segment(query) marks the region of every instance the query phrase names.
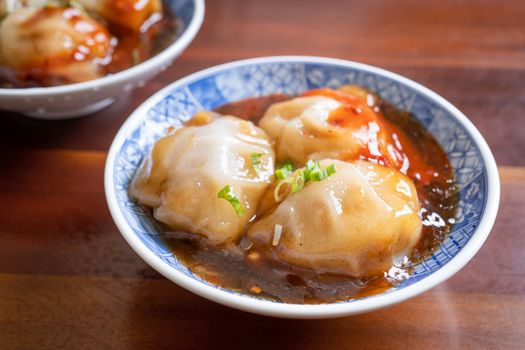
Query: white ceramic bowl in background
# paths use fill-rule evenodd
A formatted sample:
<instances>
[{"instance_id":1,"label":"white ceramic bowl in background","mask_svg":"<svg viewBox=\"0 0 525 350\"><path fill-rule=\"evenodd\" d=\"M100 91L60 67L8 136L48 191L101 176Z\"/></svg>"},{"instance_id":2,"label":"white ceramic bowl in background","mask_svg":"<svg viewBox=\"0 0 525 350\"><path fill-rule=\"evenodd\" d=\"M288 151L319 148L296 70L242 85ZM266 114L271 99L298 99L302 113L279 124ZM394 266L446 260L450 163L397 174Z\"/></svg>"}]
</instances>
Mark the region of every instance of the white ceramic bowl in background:
<instances>
[{"instance_id":1,"label":"white ceramic bowl in background","mask_svg":"<svg viewBox=\"0 0 525 350\"><path fill-rule=\"evenodd\" d=\"M170 0L165 3L171 7L179 20L180 30L175 41L161 52L153 57L137 65L111 75L85 82L54 87L43 87L16 89L0 88L0 109L18 112L38 119L67 119L79 117L91 114L108 106L117 100L119 96L145 84L150 79L170 66L175 59L179 56L195 37L199 30L204 18L204 0Z\"/></svg>"},{"instance_id":2,"label":"white ceramic bowl in background","mask_svg":"<svg viewBox=\"0 0 525 350\"><path fill-rule=\"evenodd\" d=\"M293 57L267 57L234 62L210 68L181 79L152 96L129 117L116 136L110 149L105 168L105 190L109 208L118 228L131 247L151 266L178 285L213 301L242 310L266 315L295 318L321 318L351 315L382 308L411 298L446 280L462 268L477 252L489 234L495 219L499 203L499 179L496 164L489 148L477 129L457 108L432 91L408 79L384 70L355 62L316 57ZM150 215L129 197L127 188L141 161L156 140L163 136L170 125L179 125L198 110L211 109L223 104L244 98L279 93L295 95L309 89L323 87L338 87L347 84L358 84L366 87L403 110L410 111L444 148L453 167L459 192L458 215L451 233L434 253L416 266L413 274L399 285L379 294L358 299L319 305L288 304L266 300L216 286L194 274L177 259L163 239L163 233Z\"/></svg>"}]
</instances>

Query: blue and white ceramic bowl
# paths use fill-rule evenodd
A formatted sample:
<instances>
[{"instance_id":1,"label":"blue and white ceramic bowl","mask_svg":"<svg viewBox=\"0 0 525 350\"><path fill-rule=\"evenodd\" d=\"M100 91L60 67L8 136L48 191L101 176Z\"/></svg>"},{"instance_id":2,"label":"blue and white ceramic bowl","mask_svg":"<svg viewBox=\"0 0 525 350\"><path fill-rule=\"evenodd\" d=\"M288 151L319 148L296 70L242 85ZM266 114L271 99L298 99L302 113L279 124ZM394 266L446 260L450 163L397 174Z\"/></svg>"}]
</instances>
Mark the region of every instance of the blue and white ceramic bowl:
<instances>
[{"instance_id":1,"label":"blue and white ceramic bowl","mask_svg":"<svg viewBox=\"0 0 525 350\"><path fill-rule=\"evenodd\" d=\"M496 164L489 148L477 129L459 110L434 92L408 79L384 70L354 62L314 57L265 57L234 62L214 67L198 72L176 82L155 94L133 113L119 131L111 147L105 168L105 189L110 211L120 231L131 246L145 261L162 274L184 288L213 301L239 309L261 314L294 318L323 318L357 314L381 308L410 298L446 280L463 267L477 252L489 234L495 219L499 203L499 179ZM454 170L460 190L460 208L456 224L452 232L437 251L415 268L415 272L400 285L381 294L350 301L319 305L287 304L265 300L217 287L201 279L181 264L162 240L162 235L151 216L144 212L128 195L127 187L142 159L155 141L162 136L168 126L177 125L201 109L210 109L236 100L279 92L294 95L309 89L323 87L338 87L344 84L357 84L365 86L400 108L411 112L433 135L446 151Z\"/></svg>"},{"instance_id":2,"label":"blue and white ceramic bowl","mask_svg":"<svg viewBox=\"0 0 525 350\"><path fill-rule=\"evenodd\" d=\"M140 88L149 80L162 71L166 70L191 42L197 34L204 19L204 0L166 0L165 4L176 14L178 21L178 29L177 38L167 47L158 54L139 64L114 74L85 82L51 87L39 87L18 89L0 88L0 109L13 111L40 119L69 119L88 115L107 107L116 101L118 97L136 88Z\"/></svg>"}]
</instances>

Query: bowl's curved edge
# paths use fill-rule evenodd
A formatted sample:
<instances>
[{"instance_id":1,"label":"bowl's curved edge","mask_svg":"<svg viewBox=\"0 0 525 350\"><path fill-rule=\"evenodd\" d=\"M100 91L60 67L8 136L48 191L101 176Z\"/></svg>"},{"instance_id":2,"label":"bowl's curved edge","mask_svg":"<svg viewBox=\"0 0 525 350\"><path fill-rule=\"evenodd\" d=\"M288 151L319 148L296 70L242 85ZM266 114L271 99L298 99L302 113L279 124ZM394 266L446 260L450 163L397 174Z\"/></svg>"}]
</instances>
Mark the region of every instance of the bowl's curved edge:
<instances>
[{"instance_id":1,"label":"bowl's curved edge","mask_svg":"<svg viewBox=\"0 0 525 350\"><path fill-rule=\"evenodd\" d=\"M270 57L254 58L227 63L209 68L192 74L173 83L156 93L140 106L126 121L118 132L110 148L105 167L105 194L111 214L119 230L126 240L139 256L164 276L184 288L198 295L221 304L241 310L263 315L291 318L325 318L349 316L371 311L402 302L427 290L448 279L468 263L480 248L490 233L496 217L499 204L500 192L499 176L495 160L487 144L477 129L464 114L444 98L425 87L409 79L388 71L361 63L337 59L308 56L274 56ZM446 108L465 128L478 146L485 165L488 188L485 212L476 230L477 240L470 239L457 255L439 270L423 280L389 294L370 297L364 300L357 300L350 303L315 305L287 304L261 300L246 296L235 295L201 283L171 268L145 246L128 227L120 212L114 192L113 174L116 157L128 131L134 126L144 112L152 107L170 91L189 82L221 70L240 65L274 62L290 62L297 61L305 63L325 63L351 67L382 75L410 86Z\"/></svg>"}]
</instances>

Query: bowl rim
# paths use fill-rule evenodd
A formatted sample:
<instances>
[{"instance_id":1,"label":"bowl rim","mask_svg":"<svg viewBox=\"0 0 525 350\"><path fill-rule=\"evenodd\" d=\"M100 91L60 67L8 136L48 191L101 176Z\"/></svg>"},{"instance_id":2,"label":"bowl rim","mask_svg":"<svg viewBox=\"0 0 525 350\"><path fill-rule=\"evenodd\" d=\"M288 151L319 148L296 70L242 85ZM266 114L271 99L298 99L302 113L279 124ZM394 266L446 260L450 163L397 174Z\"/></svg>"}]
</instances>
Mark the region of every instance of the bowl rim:
<instances>
[{"instance_id":1,"label":"bowl rim","mask_svg":"<svg viewBox=\"0 0 525 350\"><path fill-rule=\"evenodd\" d=\"M79 92L91 89L100 89L106 86L113 85L119 85L127 81L132 80L137 76L147 71L151 71L158 67L163 65L173 57L183 52L195 37L199 31L204 19L205 9L204 0L191 0L195 6L194 11L189 23L180 37L176 38L173 43L154 56L138 64L113 74L87 81L78 83L47 87L11 88L0 88L0 96L5 97L12 97L45 96Z\"/></svg>"},{"instance_id":2,"label":"bowl rim","mask_svg":"<svg viewBox=\"0 0 525 350\"><path fill-rule=\"evenodd\" d=\"M131 114L118 131L111 145L105 165L105 194L111 214L119 231L139 256L160 273L180 286L196 294L220 304L241 310L264 315L291 318L327 318L354 315L393 305L418 295L427 290L448 279L466 265L480 248L490 233L498 211L500 192L500 183L496 162L484 138L468 118L452 104L436 93L414 81L386 70L365 64L346 60L312 56L270 56L240 60L218 65L193 73L174 82L156 93L149 98ZM410 87L450 112L472 138L479 150L485 166L487 185L487 197L481 219L474 233L465 246L448 262L438 270L421 280L401 289L345 303L317 304L288 304L257 299L251 296L234 294L200 282L172 268L144 245L128 225L120 210L114 189L115 185L113 176L116 157L130 131L152 106L167 96L170 91L218 72L240 66L279 62L326 64L358 69L389 78Z\"/></svg>"}]
</instances>

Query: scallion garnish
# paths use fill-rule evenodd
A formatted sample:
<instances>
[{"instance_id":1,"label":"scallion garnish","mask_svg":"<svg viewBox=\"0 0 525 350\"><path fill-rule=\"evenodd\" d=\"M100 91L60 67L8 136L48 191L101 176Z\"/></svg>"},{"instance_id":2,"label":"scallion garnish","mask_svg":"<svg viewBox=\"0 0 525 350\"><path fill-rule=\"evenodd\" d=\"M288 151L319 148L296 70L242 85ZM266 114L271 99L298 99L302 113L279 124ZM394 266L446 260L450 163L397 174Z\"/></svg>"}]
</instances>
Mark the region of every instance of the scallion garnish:
<instances>
[{"instance_id":1,"label":"scallion garnish","mask_svg":"<svg viewBox=\"0 0 525 350\"><path fill-rule=\"evenodd\" d=\"M279 193L283 184L291 184L290 192L295 193L299 191L303 188L310 182L318 182L323 180L334 174L336 172L336 168L335 164L332 164L323 169L318 161L309 160L303 169L297 170L294 174L292 166L283 166L275 171L276 177L281 180L274 189L274 198L277 203L282 199Z\"/></svg>"},{"instance_id":2,"label":"scallion garnish","mask_svg":"<svg viewBox=\"0 0 525 350\"><path fill-rule=\"evenodd\" d=\"M306 182L305 180L305 176L304 171L302 171L296 176L291 184L291 192L294 193L295 193L301 190L304 186Z\"/></svg>"},{"instance_id":3,"label":"scallion garnish","mask_svg":"<svg viewBox=\"0 0 525 350\"><path fill-rule=\"evenodd\" d=\"M280 192L281 188L283 185L292 183L294 179L292 177L288 177L279 181L279 182L275 188L274 191L274 199L276 202L280 202L281 201Z\"/></svg>"},{"instance_id":4,"label":"scallion garnish","mask_svg":"<svg viewBox=\"0 0 525 350\"><path fill-rule=\"evenodd\" d=\"M281 167L285 167L289 169L290 170L294 170L294 168L295 168L292 160L288 159L289 160L285 160L281 165Z\"/></svg>"},{"instance_id":5,"label":"scallion garnish","mask_svg":"<svg viewBox=\"0 0 525 350\"><path fill-rule=\"evenodd\" d=\"M280 168L275 170L275 176L279 179L284 179L289 176L291 172L284 168Z\"/></svg>"},{"instance_id":6,"label":"scallion garnish","mask_svg":"<svg viewBox=\"0 0 525 350\"><path fill-rule=\"evenodd\" d=\"M318 161L308 160L305 166L306 169L313 172L314 171L316 171L320 169L320 163Z\"/></svg>"},{"instance_id":7,"label":"scallion garnish","mask_svg":"<svg viewBox=\"0 0 525 350\"><path fill-rule=\"evenodd\" d=\"M224 199L228 201L232 206L236 212L236 213L239 217L243 216L245 212L238 198L234 194L230 185L226 185L223 189L220 190L218 194L218 198Z\"/></svg>"},{"instance_id":8,"label":"scallion garnish","mask_svg":"<svg viewBox=\"0 0 525 350\"><path fill-rule=\"evenodd\" d=\"M288 177L294 170L294 168L293 164L291 160L287 160L281 164L281 167L275 170L275 176L279 179L284 179Z\"/></svg>"},{"instance_id":9,"label":"scallion garnish","mask_svg":"<svg viewBox=\"0 0 525 350\"><path fill-rule=\"evenodd\" d=\"M261 162L260 158L265 154L262 153L252 153L251 156L252 165L254 170L257 174L259 174L261 170Z\"/></svg>"},{"instance_id":10,"label":"scallion garnish","mask_svg":"<svg viewBox=\"0 0 525 350\"><path fill-rule=\"evenodd\" d=\"M336 168L335 164L333 164L329 165L329 166L325 168L327 172L327 176L331 176L332 175L336 172Z\"/></svg>"},{"instance_id":11,"label":"scallion garnish","mask_svg":"<svg viewBox=\"0 0 525 350\"><path fill-rule=\"evenodd\" d=\"M325 169L323 169L318 171L310 173L311 180L314 181L318 182L323 180L328 177L327 172Z\"/></svg>"}]
</instances>

